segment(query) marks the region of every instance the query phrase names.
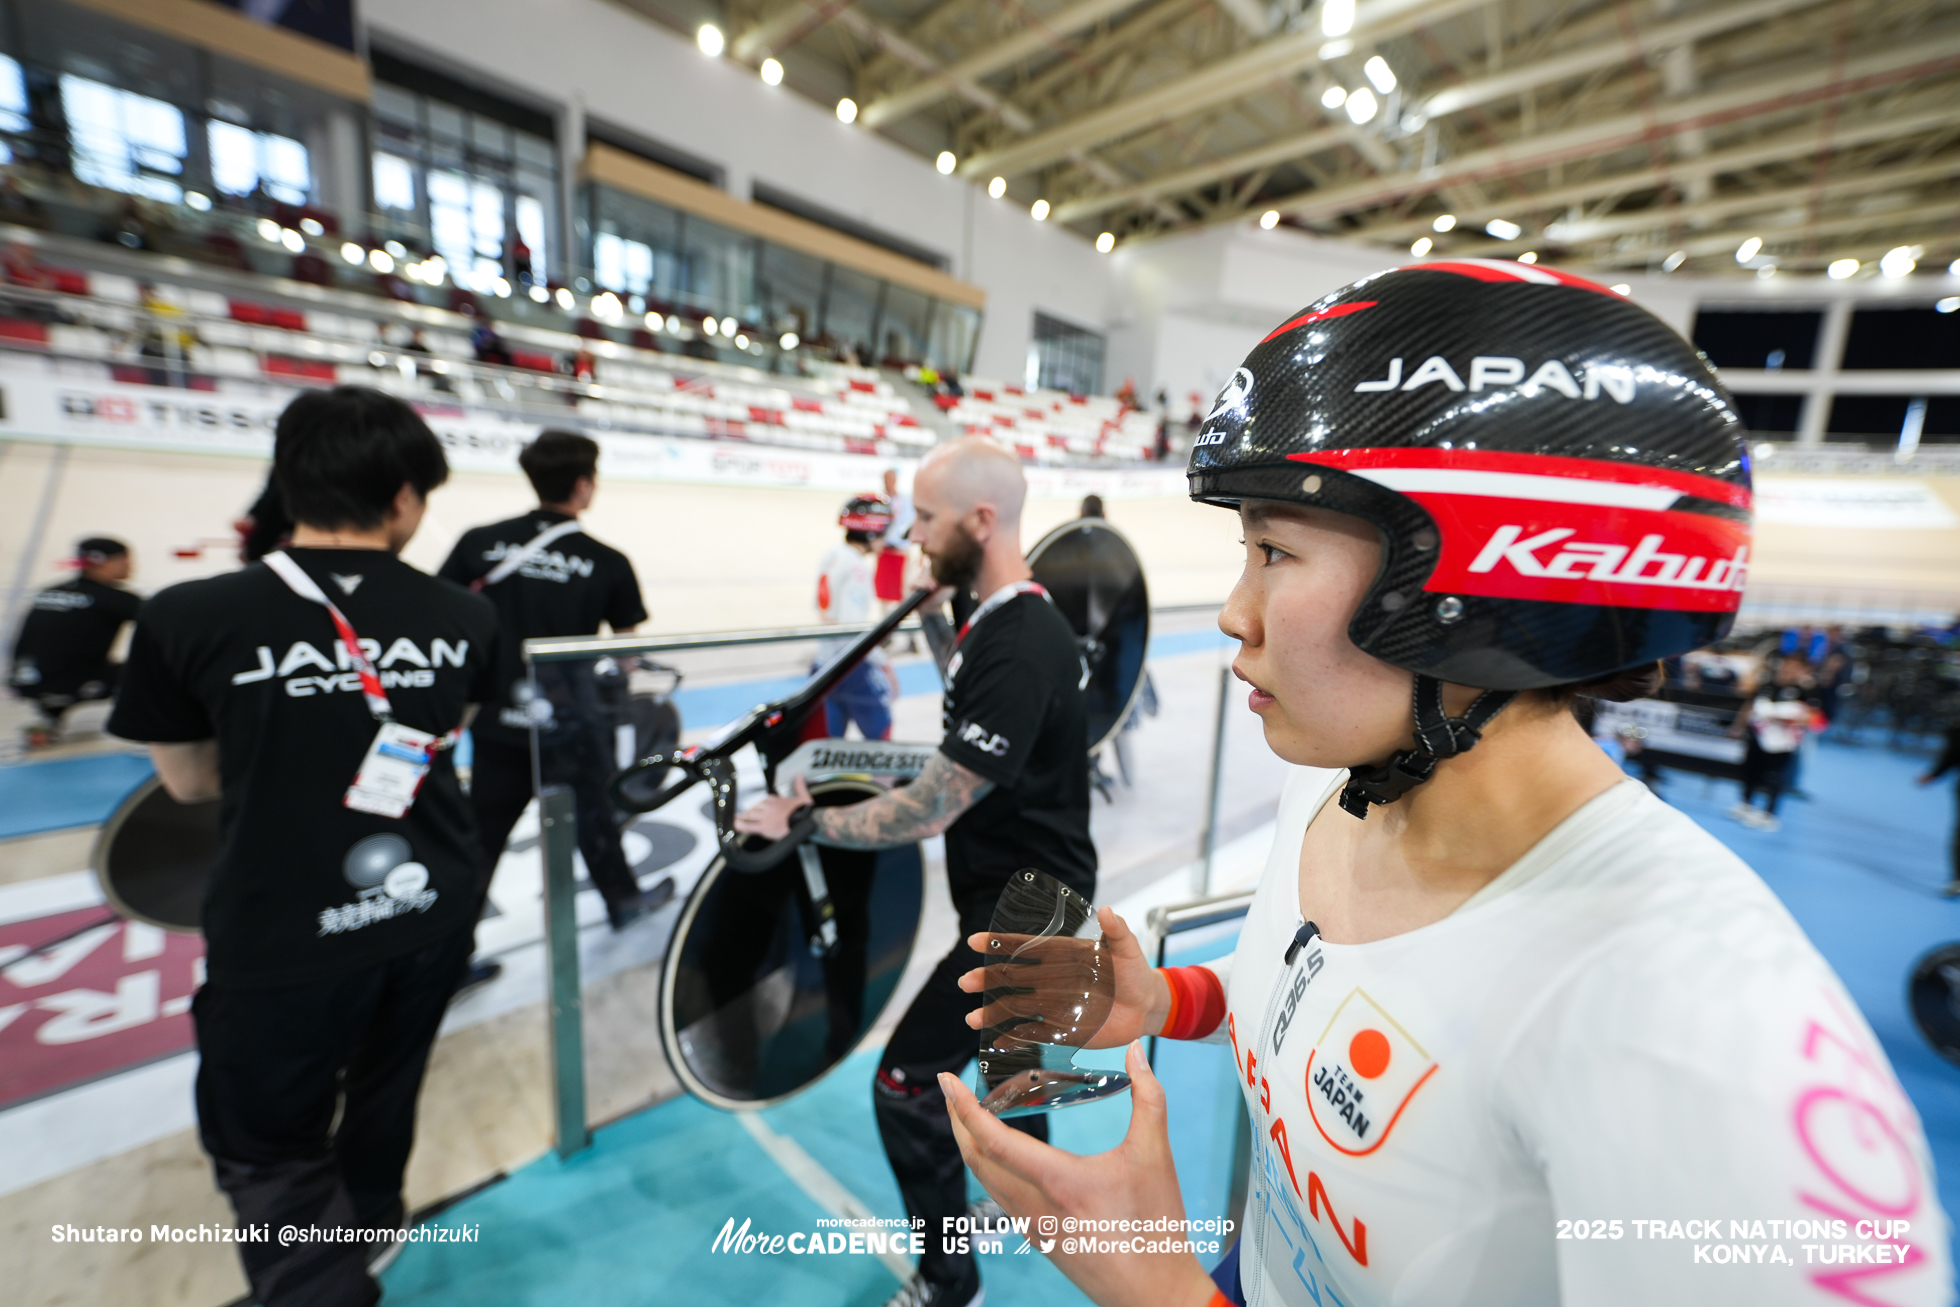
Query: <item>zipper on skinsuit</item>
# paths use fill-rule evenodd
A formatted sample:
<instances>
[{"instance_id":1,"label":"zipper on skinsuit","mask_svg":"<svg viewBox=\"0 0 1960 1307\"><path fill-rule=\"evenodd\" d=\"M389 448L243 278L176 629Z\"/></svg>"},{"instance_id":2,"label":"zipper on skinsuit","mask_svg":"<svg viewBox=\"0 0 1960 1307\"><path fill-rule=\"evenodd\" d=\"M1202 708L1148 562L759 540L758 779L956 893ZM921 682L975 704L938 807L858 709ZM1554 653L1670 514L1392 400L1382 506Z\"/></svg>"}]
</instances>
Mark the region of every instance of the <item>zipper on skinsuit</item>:
<instances>
[{"instance_id":1,"label":"zipper on skinsuit","mask_svg":"<svg viewBox=\"0 0 1960 1307\"><path fill-rule=\"evenodd\" d=\"M1257 1064L1264 1064L1259 1055L1267 1051L1281 998L1289 988L1292 969L1306 945L1319 936L1319 927L1313 922L1301 920L1292 936L1283 958L1282 967L1269 991L1256 1041L1249 1051ZM1251 1219L1248 1211L1241 1239L1253 1254L1251 1275L1246 1274L1246 1259L1241 1255L1241 1283L1247 1290L1247 1307L1259 1307L1263 1297L1263 1224ZM1254 1158L1261 1184L1265 1184L1264 1152L1269 1146L1269 1111L1260 1107L1255 1117L1254 1145L1257 1151ZM1250 1083L1245 1087L1253 1091L1249 1111L1260 1102L1258 1083Z\"/></svg>"}]
</instances>

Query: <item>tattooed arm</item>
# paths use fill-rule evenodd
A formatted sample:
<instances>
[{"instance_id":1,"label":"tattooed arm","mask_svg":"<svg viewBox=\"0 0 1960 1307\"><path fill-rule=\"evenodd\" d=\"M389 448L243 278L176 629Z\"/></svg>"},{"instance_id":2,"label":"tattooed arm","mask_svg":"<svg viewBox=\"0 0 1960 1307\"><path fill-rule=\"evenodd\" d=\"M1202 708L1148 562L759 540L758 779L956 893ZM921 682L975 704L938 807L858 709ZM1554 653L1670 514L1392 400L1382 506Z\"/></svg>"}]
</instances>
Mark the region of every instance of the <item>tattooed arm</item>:
<instances>
[{"instance_id":1,"label":"tattooed arm","mask_svg":"<svg viewBox=\"0 0 1960 1307\"><path fill-rule=\"evenodd\" d=\"M912 784L856 804L817 810L814 839L819 843L843 848L872 849L900 846L941 834L993 788L992 783L941 754L935 754ZM736 831L778 840L786 834L791 817L810 802L807 788L799 775L791 795L767 797L735 818Z\"/></svg>"}]
</instances>

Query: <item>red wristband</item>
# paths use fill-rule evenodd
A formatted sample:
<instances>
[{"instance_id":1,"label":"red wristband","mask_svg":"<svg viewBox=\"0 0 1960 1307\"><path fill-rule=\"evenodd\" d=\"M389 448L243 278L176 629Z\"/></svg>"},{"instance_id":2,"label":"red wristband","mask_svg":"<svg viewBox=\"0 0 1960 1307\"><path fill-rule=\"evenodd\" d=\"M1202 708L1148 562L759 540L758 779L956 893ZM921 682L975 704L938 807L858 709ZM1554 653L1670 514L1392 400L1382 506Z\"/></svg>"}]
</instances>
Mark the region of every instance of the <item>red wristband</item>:
<instances>
[{"instance_id":1,"label":"red wristband","mask_svg":"<svg viewBox=\"0 0 1960 1307\"><path fill-rule=\"evenodd\" d=\"M1171 997L1170 1012L1162 1033L1163 1037L1185 1040L1202 1038L1212 1033L1224 1019L1226 1004L1224 991L1216 973L1204 966L1160 968L1170 989Z\"/></svg>"},{"instance_id":2,"label":"red wristband","mask_svg":"<svg viewBox=\"0 0 1960 1307\"><path fill-rule=\"evenodd\" d=\"M1214 1288L1214 1292L1206 1307L1235 1307L1222 1291Z\"/></svg>"}]
</instances>

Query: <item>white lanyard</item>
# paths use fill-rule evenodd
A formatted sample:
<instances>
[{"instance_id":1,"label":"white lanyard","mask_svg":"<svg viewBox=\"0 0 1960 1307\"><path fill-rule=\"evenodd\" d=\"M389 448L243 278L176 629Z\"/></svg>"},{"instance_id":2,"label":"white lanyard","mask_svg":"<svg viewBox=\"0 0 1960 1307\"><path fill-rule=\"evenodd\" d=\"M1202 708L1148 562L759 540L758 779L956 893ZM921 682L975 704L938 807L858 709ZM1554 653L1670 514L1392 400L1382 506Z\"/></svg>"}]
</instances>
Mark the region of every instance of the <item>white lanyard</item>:
<instances>
[{"instance_id":1,"label":"white lanyard","mask_svg":"<svg viewBox=\"0 0 1960 1307\"><path fill-rule=\"evenodd\" d=\"M1048 592L1039 584L1031 580L1024 580L1001 587L980 604L961 627L956 638L956 647L981 620L997 608L1019 595L1032 593L1048 599Z\"/></svg>"},{"instance_id":2,"label":"white lanyard","mask_svg":"<svg viewBox=\"0 0 1960 1307\"><path fill-rule=\"evenodd\" d=\"M564 536L580 531L580 522L575 518L548 527L514 552L508 554L489 572L469 585L472 591L480 591L506 579L552 543Z\"/></svg>"}]
</instances>

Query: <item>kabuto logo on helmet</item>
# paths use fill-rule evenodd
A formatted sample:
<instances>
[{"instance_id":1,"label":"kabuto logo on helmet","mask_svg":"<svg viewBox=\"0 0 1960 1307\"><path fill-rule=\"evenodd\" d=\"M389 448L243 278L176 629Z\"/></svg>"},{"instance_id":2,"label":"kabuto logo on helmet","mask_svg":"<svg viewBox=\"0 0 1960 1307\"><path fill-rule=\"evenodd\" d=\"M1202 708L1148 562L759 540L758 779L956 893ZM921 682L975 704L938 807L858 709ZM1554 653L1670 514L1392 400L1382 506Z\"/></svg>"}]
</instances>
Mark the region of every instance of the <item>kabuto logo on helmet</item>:
<instances>
[{"instance_id":1,"label":"kabuto logo on helmet","mask_svg":"<svg viewBox=\"0 0 1960 1307\"><path fill-rule=\"evenodd\" d=\"M1249 369L1240 366L1217 396L1212 407L1203 419L1205 425L1200 431L1194 444L1200 446L1222 442L1226 435L1224 427L1214 428L1209 425L1222 415L1242 413L1253 384L1253 375Z\"/></svg>"},{"instance_id":2,"label":"kabuto logo on helmet","mask_svg":"<svg viewBox=\"0 0 1960 1307\"><path fill-rule=\"evenodd\" d=\"M1569 273L1494 260L1459 260L1387 270L1320 299L1262 340L1242 362L1248 383L1235 403L1215 407L1189 457L1192 498L1235 509L1245 501L1297 502L1364 518L1381 533L1382 565L1348 625L1359 649L1417 675L1416 747L1386 764L1358 767L1342 805L1353 813L1393 799L1428 776L1436 761L1468 748L1511 692L1589 681L1705 645L1726 636L1740 604L1750 556L1750 470L1744 428L1714 371L1686 340L1631 300ZM1444 720L1439 686L1444 681L1493 690L1461 719Z\"/></svg>"}]
</instances>

